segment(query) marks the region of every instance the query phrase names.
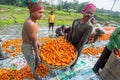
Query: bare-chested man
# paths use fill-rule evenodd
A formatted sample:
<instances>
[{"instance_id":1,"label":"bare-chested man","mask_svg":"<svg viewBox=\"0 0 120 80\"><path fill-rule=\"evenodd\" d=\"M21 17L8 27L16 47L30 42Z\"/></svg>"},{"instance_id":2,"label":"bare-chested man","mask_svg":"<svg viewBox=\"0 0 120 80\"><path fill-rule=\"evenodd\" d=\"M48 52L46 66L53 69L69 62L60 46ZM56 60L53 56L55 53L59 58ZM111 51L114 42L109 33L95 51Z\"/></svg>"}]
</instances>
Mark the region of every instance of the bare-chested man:
<instances>
[{"instance_id":1,"label":"bare-chested man","mask_svg":"<svg viewBox=\"0 0 120 80\"><path fill-rule=\"evenodd\" d=\"M33 3L28 0L28 6L30 13L30 15L26 20L23 25L22 34L23 43L22 44L22 52L29 66L34 78L36 79L34 80L40 80L37 76L35 70L36 67L40 60L39 55L39 51L38 51L40 46L40 42L39 44L37 36L38 26L36 22L37 20L41 19L41 18L43 15L44 9L41 4L41 1L37 0L39 1L35 3Z\"/></svg>"}]
</instances>

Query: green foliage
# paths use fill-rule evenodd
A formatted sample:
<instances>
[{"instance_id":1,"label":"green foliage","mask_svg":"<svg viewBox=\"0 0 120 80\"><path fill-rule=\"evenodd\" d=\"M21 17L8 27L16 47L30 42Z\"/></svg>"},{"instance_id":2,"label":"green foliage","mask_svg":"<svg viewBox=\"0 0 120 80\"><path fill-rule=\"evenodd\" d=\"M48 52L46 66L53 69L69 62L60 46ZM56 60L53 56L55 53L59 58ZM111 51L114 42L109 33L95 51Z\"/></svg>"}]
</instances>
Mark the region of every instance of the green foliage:
<instances>
[{"instance_id":1,"label":"green foliage","mask_svg":"<svg viewBox=\"0 0 120 80\"><path fill-rule=\"evenodd\" d=\"M29 10L27 8L23 7L10 6L4 5L0 5L0 27L5 26L9 26L15 24L23 24L26 18L29 17ZM70 12L72 13L69 15L69 12L60 11L56 10L54 10L55 20L55 26L58 26L62 24L67 25L72 25L73 20L77 18L81 18L83 16L79 13ZM96 13L96 15L99 20L106 21L115 21L119 23L120 23L120 17L111 16L105 15L103 15ZM51 10L52 9L48 9L48 11L46 7L45 10L44 15L42 19L38 21L38 24L41 25L48 26L48 19L49 13Z\"/></svg>"},{"instance_id":2,"label":"green foliage","mask_svg":"<svg viewBox=\"0 0 120 80\"><path fill-rule=\"evenodd\" d=\"M86 4L88 4L88 2L83 2L85 3L80 3L82 4L78 5L78 7L77 11L79 12L83 9Z\"/></svg>"},{"instance_id":3,"label":"green foliage","mask_svg":"<svg viewBox=\"0 0 120 80\"><path fill-rule=\"evenodd\" d=\"M60 5L62 4L58 5L58 10L62 10L62 5Z\"/></svg>"},{"instance_id":4,"label":"green foliage","mask_svg":"<svg viewBox=\"0 0 120 80\"><path fill-rule=\"evenodd\" d=\"M2 27L3 26L12 25L13 24L13 20L11 19L7 19L5 20L0 20L0 26Z\"/></svg>"},{"instance_id":5,"label":"green foliage","mask_svg":"<svg viewBox=\"0 0 120 80\"><path fill-rule=\"evenodd\" d=\"M21 0L0 0L0 3L10 5L20 6L21 4Z\"/></svg>"},{"instance_id":6,"label":"green foliage","mask_svg":"<svg viewBox=\"0 0 120 80\"><path fill-rule=\"evenodd\" d=\"M120 17L118 15L117 17L115 16L106 15L100 14L96 14L99 20L104 21L114 21L118 23L119 25L120 23Z\"/></svg>"},{"instance_id":7,"label":"green foliage","mask_svg":"<svg viewBox=\"0 0 120 80\"><path fill-rule=\"evenodd\" d=\"M53 4L55 0L49 0L49 3L48 0L44 0L43 2L42 0L44 7L45 5L45 9L50 10L54 10L58 9L56 10L67 11L70 15L71 13L70 9L71 10L73 11L71 12L78 12L79 13L85 5L89 3L90 2L86 2L80 3L76 0L73 0L73 2L70 2L62 0L58 0L58 4L56 5ZM4 4L18 6L27 6L27 0L0 0L0 4ZM99 9L97 7L97 12L103 14L105 14L115 16L120 16L120 12L116 11L108 10L103 9L105 8ZM35 3L36 2L39 0L30 0L30 1Z\"/></svg>"}]
</instances>

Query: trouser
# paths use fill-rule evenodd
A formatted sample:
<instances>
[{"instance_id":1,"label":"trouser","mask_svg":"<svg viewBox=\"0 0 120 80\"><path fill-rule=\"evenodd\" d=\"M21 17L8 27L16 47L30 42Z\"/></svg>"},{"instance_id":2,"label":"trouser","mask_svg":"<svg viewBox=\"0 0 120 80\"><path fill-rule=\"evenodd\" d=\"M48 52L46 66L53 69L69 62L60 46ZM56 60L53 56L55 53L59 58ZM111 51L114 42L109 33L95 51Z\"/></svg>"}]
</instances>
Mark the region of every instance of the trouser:
<instances>
[{"instance_id":1,"label":"trouser","mask_svg":"<svg viewBox=\"0 0 120 80\"><path fill-rule=\"evenodd\" d=\"M53 31L54 25L54 23L49 23L49 30L50 32L50 27L52 27L52 31Z\"/></svg>"},{"instance_id":2,"label":"trouser","mask_svg":"<svg viewBox=\"0 0 120 80\"><path fill-rule=\"evenodd\" d=\"M28 44L22 43L22 52L27 62L32 73L34 73L36 66L36 59L33 53L32 45L30 44Z\"/></svg>"},{"instance_id":3,"label":"trouser","mask_svg":"<svg viewBox=\"0 0 120 80\"><path fill-rule=\"evenodd\" d=\"M100 67L101 68L103 69L105 65L108 60L110 55L111 55L112 51L111 52L108 48L107 50L107 47L105 47L100 57L96 63L93 68L94 72L98 72Z\"/></svg>"},{"instance_id":4,"label":"trouser","mask_svg":"<svg viewBox=\"0 0 120 80\"><path fill-rule=\"evenodd\" d=\"M3 53L2 52L2 48L0 43L0 55L1 57Z\"/></svg>"}]
</instances>

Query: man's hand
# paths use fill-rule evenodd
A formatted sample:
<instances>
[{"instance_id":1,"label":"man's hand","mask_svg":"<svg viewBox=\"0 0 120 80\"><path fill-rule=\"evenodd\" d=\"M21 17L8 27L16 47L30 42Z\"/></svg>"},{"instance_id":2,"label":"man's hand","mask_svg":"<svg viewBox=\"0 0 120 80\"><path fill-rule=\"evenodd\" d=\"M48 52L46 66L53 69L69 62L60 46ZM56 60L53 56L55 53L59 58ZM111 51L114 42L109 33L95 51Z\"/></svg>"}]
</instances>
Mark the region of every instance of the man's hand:
<instances>
[{"instance_id":1,"label":"man's hand","mask_svg":"<svg viewBox=\"0 0 120 80\"><path fill-rule=\"evenodd\" d=\"M37 40L38 50L38 55L40 52L40 50L39 50L42 45L42 43L38 41ZM41 63L41 58L38 56L40 55L36 56L37 62L37 64Z\"/></svg>"},{"instance_id":2,"label":"man's hand","mask_svg":"<svg viewBox=\"0 0 120 80\"><path fill-rule=\"evenodd\" d=\"M95 30L92 35L95 35L97 32Z\"/></svg>"},{"instance_id":3,"label":"man's hand","mask_svg":"<svg viewBox=\"0 0 120 80\"><path fill-rule=\"evenodd\" d=\"M39 56L35 58L37 58L37 64L40 64L41 62L41 58Z\"/></svg>"},{"instance_id":4,"label":"man's hand","mask_svg":"<svg viewBox=\"0 0 120 80\"><path fill-rule=\"evenodd\" d=\"M42 43L38 41L37 44L38 46L38 50L42 45Z\"/></svg>"}]
</instances>

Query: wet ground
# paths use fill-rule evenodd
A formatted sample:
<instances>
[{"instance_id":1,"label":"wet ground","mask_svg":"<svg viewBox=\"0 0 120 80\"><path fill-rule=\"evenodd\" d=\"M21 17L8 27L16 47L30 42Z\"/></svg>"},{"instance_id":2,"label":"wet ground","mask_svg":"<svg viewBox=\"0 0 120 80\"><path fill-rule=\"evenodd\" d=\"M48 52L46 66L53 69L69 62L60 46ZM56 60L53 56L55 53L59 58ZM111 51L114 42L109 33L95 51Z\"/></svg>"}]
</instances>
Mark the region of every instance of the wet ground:
<instances>
[{"instance_id":1,"label":"wet ground","mask_svg":"<svg viewBox=\"0 0 120 80\"><path fill-rule=\"evenodd\" d=\"M0 35L8 35L16 37L21 37L22 27L22 25L13 25L9 27L0 28ZM38 35L39 39L41 37L47 37L53 35L55 35L55 30L57 27L54 27L54 31L52 32L51 30L49 33L48 28L49 27L41 26L40 26L38 31ZM57 26L59 27L61 26Z\"/></svg>"}]
</instances>

